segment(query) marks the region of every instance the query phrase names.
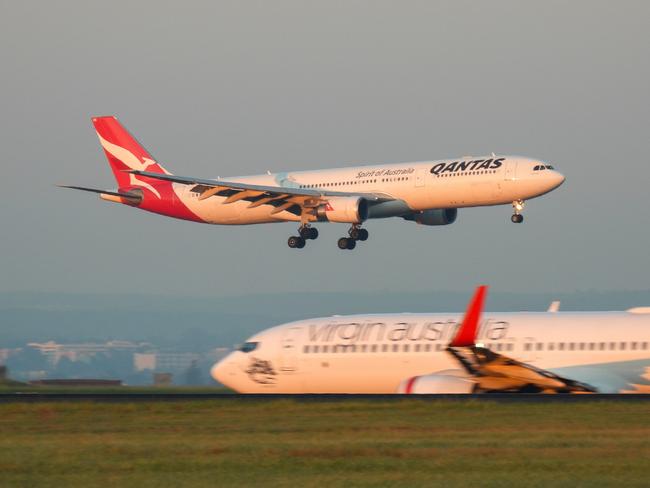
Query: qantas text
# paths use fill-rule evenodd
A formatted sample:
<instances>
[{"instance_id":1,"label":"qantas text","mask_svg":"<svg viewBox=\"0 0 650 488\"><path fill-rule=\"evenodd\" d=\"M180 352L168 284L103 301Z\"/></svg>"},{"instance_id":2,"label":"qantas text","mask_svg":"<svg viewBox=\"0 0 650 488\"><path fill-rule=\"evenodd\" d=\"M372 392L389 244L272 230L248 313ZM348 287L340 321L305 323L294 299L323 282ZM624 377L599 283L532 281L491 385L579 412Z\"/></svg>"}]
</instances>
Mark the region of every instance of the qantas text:
<instances>
[{"instance_id":1,"label":"qantas text","mask_svg":"<svg viewBox=\"0 0 650 488\"><path fill-rule=\"evenodd\" d=\"M479 170L486 169L496 169L502 166L502 164L505 158L500 158L498 159L477 160L467 161L458 161L450 163L439 163L431 168L430 172L436 175L448 172L458 172Z\"/></svg>"}]
</instances>

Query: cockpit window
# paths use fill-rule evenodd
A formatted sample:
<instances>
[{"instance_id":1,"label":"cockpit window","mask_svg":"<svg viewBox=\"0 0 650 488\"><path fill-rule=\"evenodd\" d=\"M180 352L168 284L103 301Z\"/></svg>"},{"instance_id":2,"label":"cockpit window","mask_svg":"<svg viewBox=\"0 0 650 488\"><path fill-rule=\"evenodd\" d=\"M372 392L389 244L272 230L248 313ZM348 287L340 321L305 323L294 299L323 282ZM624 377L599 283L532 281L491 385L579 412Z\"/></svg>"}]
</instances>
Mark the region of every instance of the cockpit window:
<instances>
[{"instance_id":1,"label":"cockpit window","mask_svg":"<svg viewBox=\"0 0 650 488\"><path fill-rule=\"evenodd\" d=\"M245 342L239 349L241 352L248 353L253 351L258 347L259 343L257 342Z\"/></svg>"},{"instance_id":2,"label":"cockpit window","mask_svg":"<svg viewBox=\"0 0 650 488\"><path fill-rule=\"evenodd\" d=\"M533 169L533 171L537 171L550 170L554 170L554 167L551 165L536 165Z\"/></svg>"}]
</instances>

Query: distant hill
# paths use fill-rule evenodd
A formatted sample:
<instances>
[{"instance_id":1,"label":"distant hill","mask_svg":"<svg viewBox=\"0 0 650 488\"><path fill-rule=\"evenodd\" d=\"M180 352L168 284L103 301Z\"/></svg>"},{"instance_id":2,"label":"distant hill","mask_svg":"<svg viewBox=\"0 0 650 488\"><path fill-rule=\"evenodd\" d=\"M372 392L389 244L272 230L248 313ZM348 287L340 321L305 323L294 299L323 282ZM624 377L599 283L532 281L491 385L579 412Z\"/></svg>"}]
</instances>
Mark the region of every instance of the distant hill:
<instances>
[{"instance_id":1,"label":"distant hill","mask_svg":"<svg viewBox=\"0 0 650 488\"><path fill-rule=\"evenodd\" d=\"M338 314L393 312L458 312L463 310L472 290L466 292L370 293L334 293L256 294L243 296L187 297L154 296L149 295L29 293L0 293L0 347L14 347L28 342L53 340L65 342L98 341L121 339L136 341L148 341L165 346L194 350L239 343L254 332L279 323L311 317ZM650 291L637 291L553 293L500 293L496 291L489 296L487 307L491 311L545 310L552 300L562 300L562 310L622 310L635 306L650 305Z\"/></svg>"}]
</instances>

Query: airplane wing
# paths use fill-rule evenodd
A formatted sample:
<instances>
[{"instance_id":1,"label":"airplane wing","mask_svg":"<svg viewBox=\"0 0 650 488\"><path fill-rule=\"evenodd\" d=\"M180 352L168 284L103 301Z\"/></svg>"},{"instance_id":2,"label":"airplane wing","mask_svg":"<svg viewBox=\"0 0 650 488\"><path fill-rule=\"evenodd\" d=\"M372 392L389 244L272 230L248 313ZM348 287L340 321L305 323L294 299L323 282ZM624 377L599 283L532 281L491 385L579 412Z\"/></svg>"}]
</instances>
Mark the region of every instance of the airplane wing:
<instances>
[{"instance_id":1,"label":"airplane wing","mask_svg":"<svg viewBox=\"0 0 650 488\"><path fill-rule=\"evenodd\" d=\"M447 347L447 351L454 357L477 384L476 392L519 392L542 393L593 393L597 391L594 387L571 379L562 377L549 371L538 368L497 353L489 349L476 345L476 337L481 318L483 306L487 290L487 286L479 286L454 337Z\"/></svg>"},{"instance_id":2,"label":"airplane wing","mask_svg":"<svg viewBox=\"0 0 650 488\"><path fill-rule=\"evenodd\" d=\"M129 169L129 173L154 179L189 185L194 187L190 190L199 194L198 200L203 200L216 195L226 197L225 204L243 200L250 202L249 209L263 205L272 205L276 209L271 213L278 213L282 211L288 211L297 215L301 215L303 210L316 207L327 202L328 197L347 197L356 196L366 199L370 204L393 200L395 199L389 195L377 193L332 191L323 189L312 189L259 185L219 180L203 179L170 175Z\"/></svg>"}]
</instances>

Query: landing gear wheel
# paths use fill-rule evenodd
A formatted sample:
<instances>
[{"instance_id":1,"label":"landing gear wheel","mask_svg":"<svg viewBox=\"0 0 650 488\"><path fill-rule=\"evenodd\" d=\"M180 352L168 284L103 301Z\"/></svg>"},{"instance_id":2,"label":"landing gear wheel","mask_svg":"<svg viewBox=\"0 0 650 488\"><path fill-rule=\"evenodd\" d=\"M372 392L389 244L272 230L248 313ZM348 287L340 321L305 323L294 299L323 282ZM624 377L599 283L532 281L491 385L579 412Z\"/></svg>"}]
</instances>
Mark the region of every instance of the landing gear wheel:
<instances>
[{"instance_id":1,"label":"landing gear wheel","mask_svg":"<svg viewBox=\"0 0 650 488\"><path fill-rule=\"evenodd\" d=\"M511 221L514 223L522 223L524 219L522 214L513 214L511 217Z\"/></svg>"},{"instance_id":2,"label":"landing gear wheel","mask_svg":"<svg viewBox=\"0 0 650 488\"><path fill-rule=\"evenodd\" d=\"M317 229L312 227L301 227L299 230L300 237L304 239L305 240L313 240L317 239L319 234Z\"/></svg>"},{"instance_id":3,"label":"landing gear wheel","mask_svg":"<svg viewBox=\"0 0 650 488\"><path fill-rule=\"evenodd\" d=\"M350 250L355 248L356 247L356 243L355 239L342 237L338 240L337 244L339 248L339 249L346 250Z\"/></svg>"},{"instance_id":4,"label":"landing gear wheel","mask_svg":"<svg viewBox=\"0 0 650 488\"><path fill-rule=\"evenodd\" d=\"M350 238L354 239L356 241L364 241L368 239L369 234L367 230L359 227L352 227L349 231Z\"/></svg>"},{"instance_id":5,"label":"landing gear wheel","mask_svg":"<svg viewBox=\"0 0 650 488\"><path fill-rule=\"evenodd\" d=\"M302 237L298 236L290 236L288 240L288 246L291 248L304 248L305 244L305 240Z\"/></svg>"}]
</instances>

